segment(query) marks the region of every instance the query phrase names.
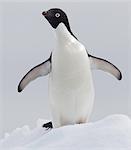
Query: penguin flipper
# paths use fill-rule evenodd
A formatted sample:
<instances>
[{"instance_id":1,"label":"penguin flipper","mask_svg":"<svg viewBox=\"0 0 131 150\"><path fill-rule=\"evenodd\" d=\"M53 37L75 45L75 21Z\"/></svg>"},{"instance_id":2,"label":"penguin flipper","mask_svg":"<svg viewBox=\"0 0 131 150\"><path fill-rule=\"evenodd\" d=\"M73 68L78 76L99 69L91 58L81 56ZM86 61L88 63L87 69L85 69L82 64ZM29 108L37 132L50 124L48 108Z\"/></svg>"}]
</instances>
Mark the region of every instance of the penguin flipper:
<instances>
[{"instance_id":1,"label":"penguin flipper","mask_svg":"<svg viewBox=\"0 0 131 150\"><path fill-rule=\"evenodd\" d=\"M90 61L92 70L93 69L97 69L102 70L111 74L114 76L119 80L123 79L122 78L122 75L119 69L114 65L108 61L101 58L96 57L89 54L88 54Z\"/></svg>"},{"instance_id":2,"label":"penguin flipper","mask_svg":"<svg viewBox=\"0 0 131 150\"><path fill-rule=\"evenodd\" d=\"M47 75L51 72L51 62L50 57L49 59L42 63L38 65L33 68L23 77L18 86L18 92L20 92L32 81L39 77Z\"/></svg>"}]
</instances>

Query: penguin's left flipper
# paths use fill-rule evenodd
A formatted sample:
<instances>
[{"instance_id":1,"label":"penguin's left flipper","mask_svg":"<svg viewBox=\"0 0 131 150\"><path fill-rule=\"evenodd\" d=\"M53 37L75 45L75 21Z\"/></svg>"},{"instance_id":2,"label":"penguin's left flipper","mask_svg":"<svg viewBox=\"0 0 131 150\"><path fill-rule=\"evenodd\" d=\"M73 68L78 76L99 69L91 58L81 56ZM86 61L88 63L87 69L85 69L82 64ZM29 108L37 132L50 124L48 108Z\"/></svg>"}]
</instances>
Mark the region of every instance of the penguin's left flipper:
<instances>
[{"instance_id":1,"label":"penguin's left flipper","mask_svg":"<svg viewBox=\"0 0 131 150\"><path fill-rule=\"evenodd\" d=\"M44 76L49 74L51 70L51 55L50 58L44 62L38 65L33 68L23 77L18 86L18 92L20 92L32 81L41 76Z\"/></svg>"},{"instance_id":2,"label":"penguin's left flipper","mask_svg":"<svg viewBox=\"0 0 131 150\"><path fill-rule=\"evenodd\" d=\"M111 74L114 76L119 80L123 79L122 78L122 75L119 69L114 65L108 61L101 58L96 57L89 54L88 54L90 61L92 70L93 69L97 69L102 70Z\"/></svg>"}]
</instances>

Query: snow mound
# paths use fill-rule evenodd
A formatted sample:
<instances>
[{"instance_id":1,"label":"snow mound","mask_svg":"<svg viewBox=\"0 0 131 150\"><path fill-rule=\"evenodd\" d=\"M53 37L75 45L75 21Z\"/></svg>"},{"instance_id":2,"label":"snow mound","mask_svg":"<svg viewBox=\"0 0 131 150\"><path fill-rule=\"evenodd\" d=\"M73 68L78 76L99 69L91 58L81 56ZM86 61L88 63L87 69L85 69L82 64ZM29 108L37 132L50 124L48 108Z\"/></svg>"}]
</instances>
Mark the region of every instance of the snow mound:
<instances>
[{"instance_id":1,"label":"snow mound","mask_svg":"<svg viewBox=\"0 0 131 150\"><path fill-rule=\"evenodd\" d=\"M27 126L22 127L15 130L10 134L5 134L5 138L0 141L0 150L88 150L86 149L93 150L131 150L131 119L124 115L111 115L99 121L90 123L73 125L66 126L55 129L50 130L46 130L46 129L41 127L41 124L44 122L40 119L37 123L38 126L34 129L32 130Z\"/></svg>"}]
</instances>

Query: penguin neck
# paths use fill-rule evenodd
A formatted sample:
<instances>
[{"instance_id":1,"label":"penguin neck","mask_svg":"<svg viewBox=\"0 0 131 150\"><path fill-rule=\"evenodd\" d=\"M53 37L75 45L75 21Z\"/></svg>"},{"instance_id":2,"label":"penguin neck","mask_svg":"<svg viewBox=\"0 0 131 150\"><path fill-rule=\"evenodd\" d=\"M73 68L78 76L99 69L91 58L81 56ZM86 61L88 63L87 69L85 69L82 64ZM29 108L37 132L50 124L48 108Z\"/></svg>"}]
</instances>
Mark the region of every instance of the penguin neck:
<instances>
[{"instance_id":1,"label":"penguin neck","mask_svg":"<svg viewBox=\"0 0 131 150\"><path fill-rule=\"evenodd\" d=\"M72 36L76 39L78 39L76 37L71 30L69 22L67 21L65 25Z\"/></svg>"},{"instance_id":2,"label":"penguin neck","mask_svg":"<svg viewBox=\"0 0 131 150\"><path fill-rule=\"evenodd\" d=\"M64 23L60 23L56 29L56 36L57 40L63 43L63 42L66 43L64 42L69 42L77 40L77 39L73 34L70 28L70 26L68 26L66 27Z\"/></svg>"}]
</instances>

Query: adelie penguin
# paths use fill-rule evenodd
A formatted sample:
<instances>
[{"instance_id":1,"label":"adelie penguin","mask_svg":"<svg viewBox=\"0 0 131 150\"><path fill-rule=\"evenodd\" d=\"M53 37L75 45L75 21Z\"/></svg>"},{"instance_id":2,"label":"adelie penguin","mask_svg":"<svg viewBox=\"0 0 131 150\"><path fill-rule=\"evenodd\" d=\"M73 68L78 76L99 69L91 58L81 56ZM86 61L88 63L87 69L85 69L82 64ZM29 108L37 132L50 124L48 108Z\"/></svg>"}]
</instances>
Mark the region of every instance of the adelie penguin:
<instances>
[{"instance_id":1,"label":"adelie penguin","mask_svg":"<svg viewBox=\"0 0 131 150\"><path fill-rule=\"evenodd\" d=\"M54 127L58 127L70 124L75 124L84 123L88 121L92 111L94 100L94 89L92 77L92 73L91 69L99 69L109 73L116 77L118 80L122 80L122 75L119 69L114 65L108 61L101 58L96 57L89 54L85 47L76 37L71 30L67 15L62 9L54 8L43 12L42 14L47 20L53 28L56 35L56 46L52 52L51 52L50 56L47 60L33 68L26 74L20 82L18 88L18 92L20 92L33 80L41 76L49 75L49 95L50 105L52 113L52 119Z\"/></svg>"}]
</instances>

